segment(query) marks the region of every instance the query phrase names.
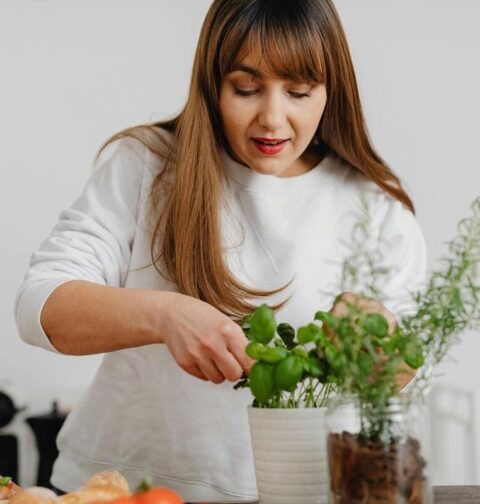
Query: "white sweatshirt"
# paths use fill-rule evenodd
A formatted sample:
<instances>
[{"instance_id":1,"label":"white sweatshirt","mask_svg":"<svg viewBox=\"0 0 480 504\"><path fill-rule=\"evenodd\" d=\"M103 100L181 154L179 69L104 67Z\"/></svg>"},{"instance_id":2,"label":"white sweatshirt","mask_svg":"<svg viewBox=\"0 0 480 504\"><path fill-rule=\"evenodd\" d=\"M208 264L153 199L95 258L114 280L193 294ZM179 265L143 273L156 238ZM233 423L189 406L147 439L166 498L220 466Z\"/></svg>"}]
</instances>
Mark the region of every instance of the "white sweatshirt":
<instances>
[{"instance_id":1,"label":"white sweatshirt","mask_svg":"<svg viewBox=\"0 0 480 504\"><path fill-rule=\"evenodd\" d=\"M66 421L57 440L60 454L54 466L52 484L68 492L80 486L95 472L114 468L122 472L133 487L149 472L155 485L171 487L186 500L223 500L255 499L257 495L246 408L253 400L249 389L233 390L233 382L217 384L200 380L182 371L164 345L151 345L105 354L93 382ZM294 293L292 300L276 316L277 323L288 322L297 328L312 321L317 309L329 310L338 291L342 260L348 253L352 226L361 215L360 196L367 195L374 217L374 237L388 265L395 267L395 274L382 286L387 294L381 301L397 316L408 312L412 305L408 290L420 287L426 276L426 249L423 234L413 214L357 171L339 159L328 156L306 174L284 178L260 174L234 161L222 151L224 167L228 174L225 196L231 211L222 206L221 228L227 264L239 279L256 288L273 290L297 276L289 288L268 300L270 305ZM31 256L29 268L16 297L15 314L20 336L26 342L56 352L40 324L40 312L49 294L62 283L74 279L82 279L120 288L177 290L175 285L165 281L152 266L133 271L151 262L146 220L148 190L159 165L153 155L137 141L124 139L115 142L113 152L91 175L82 193L70 208L62 211L50 235Z\"/></svg>"}]
</instances>

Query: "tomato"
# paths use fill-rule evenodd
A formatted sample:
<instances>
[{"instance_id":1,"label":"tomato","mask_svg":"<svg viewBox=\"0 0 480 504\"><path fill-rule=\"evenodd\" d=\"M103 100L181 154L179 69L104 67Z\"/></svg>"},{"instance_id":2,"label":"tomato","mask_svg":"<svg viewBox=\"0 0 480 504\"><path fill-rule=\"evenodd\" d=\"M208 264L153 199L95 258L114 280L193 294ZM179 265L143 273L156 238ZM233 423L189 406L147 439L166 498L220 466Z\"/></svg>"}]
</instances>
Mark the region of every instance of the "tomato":
<instances>
[{"instance_id":1,"label":"tomato","mask_svg":"<svg viewBox=\"0 0 480 504\"><path fill-rule=\"evenodd\" d=\"M173 491L167 488L160 487L156 487L136 495L136 504L184 504L184 501L180 497L180 496Z\"/></svg>"},{"instance_id":2,"label":"tomato","mask_svg":"<svg viewBox=\"0 0 480 504\"><path fill-rule=\"evenodd\" d=\"M105 501L98 501L92 504L184 504L184 502L177 493L167 488L157 487L138 493L134 493L129 496L114 498L116 499Z\"/></svg>"},{"instance_id":3,"label":"tomato","mask_svg":"<svg viewBox=\"0 0 480 504\"><path fill-rule=\"evenodd\" d=\"M130 496L120 497L109 502L111 502L115 504L136 504L136 498L135 494ZM96 504L100 504L106 501L101 501Z\"/></svg>"}]
</instances>

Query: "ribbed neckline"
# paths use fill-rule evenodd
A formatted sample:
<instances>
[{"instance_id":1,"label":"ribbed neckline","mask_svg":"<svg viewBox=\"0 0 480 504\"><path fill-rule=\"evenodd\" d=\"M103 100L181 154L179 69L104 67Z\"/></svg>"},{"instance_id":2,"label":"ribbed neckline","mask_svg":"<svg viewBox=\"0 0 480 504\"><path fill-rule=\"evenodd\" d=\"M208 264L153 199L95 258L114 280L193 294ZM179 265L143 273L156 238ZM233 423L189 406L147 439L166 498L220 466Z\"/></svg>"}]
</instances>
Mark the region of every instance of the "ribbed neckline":
<instances>
[{"instance_id":1,"label":"ribbed neckline","mask_svg":"<svg viewBox=\"0 0 480 504\"><path fill-rule=\"evenodd\" d=\"M222 148L220 155L228 177L245 190L255 192L274 192L291 194L300 191L306 191L310 192L333 181L335 176L338 175L340 166L334 160L331 155L327 154L320 162L307 172L293 177L277 177L273 175L262 174L237 162Z\"/></svg>"}]
</instances>

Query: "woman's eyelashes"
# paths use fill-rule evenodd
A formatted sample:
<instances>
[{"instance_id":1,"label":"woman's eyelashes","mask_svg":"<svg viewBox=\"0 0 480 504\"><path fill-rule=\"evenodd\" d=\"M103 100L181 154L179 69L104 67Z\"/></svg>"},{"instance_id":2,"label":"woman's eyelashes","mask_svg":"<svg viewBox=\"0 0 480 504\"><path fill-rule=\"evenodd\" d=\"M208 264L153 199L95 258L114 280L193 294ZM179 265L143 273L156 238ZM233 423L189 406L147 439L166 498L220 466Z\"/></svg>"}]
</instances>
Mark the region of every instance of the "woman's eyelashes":
<instances>
[{"instance_id":1,"label":"woman's eyelashes","mask_svg":"<svg viewBox=\"0 0 480 504\"><path fill-rule=\"evenodd\" d=\"M251 96L257 93L259 91L257 90L253 90L249 91L241 90L234 86L235 92L238 95L248 97L246 96ZM310 97L310 93L302 93L291 91L289 91L289 93L292 97L297 98L301 98Z\"/></svg>"}]
</instances>

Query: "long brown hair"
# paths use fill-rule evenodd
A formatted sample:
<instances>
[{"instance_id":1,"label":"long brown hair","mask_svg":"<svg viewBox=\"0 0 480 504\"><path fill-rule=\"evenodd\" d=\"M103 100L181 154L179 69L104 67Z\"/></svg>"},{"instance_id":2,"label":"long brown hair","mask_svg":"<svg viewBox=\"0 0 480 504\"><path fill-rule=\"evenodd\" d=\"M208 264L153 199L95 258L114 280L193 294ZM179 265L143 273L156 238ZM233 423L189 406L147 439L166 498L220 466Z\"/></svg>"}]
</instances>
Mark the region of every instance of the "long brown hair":
<instances>
[{"instance_id":1,"label":"long brown hair","mask_svg":"<svg viewBox=\"0 0 480 504\"><path fill-rule=\"evenodd\" d=\"M168 120L140 125L120 131L101 146L96 159L108 144L123 137L133 137L140 141L163 161L163 169L153 181L150 194L150 212L154 222L151 239L151 257L157 271L176 284L180 292L205 301L232 317L240 318L256 309L247 299L267 297L279 293L292 282L271 291L254 289L239 282L224 262L220 237L219 208L225 174L220 161L220 149L231 152L223 131L219 107L219 94L222 80L230 71L245 48L262 56L274 75L296 81L326 83L327 103L318 128L308 148L323 153L327 152L344 160L415 213L413 203L404 190L399 179L372 147L364 120L355 74L342 24L331 0L301 0L293 2L286 0L213 0L202 26L195 55L189 92L186 104L177 116ZM161 129L171 132L171 142L167 141ZM168 173L174 173L169 186L164 176ZM271 308L278 310L287 303L287 299ZM282 69L276 66L274 61L282 61Z\"/></svg>"}]
</instances>

